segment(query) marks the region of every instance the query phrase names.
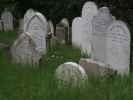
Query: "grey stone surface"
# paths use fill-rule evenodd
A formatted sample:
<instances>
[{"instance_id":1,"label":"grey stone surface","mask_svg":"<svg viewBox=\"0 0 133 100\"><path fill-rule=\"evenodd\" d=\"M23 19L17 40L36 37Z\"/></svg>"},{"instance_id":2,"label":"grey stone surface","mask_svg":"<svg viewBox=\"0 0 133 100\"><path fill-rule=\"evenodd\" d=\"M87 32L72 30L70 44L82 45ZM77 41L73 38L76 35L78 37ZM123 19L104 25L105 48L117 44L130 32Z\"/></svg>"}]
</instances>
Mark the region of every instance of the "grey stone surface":
<instances>
[{"instance_id":1,"label":"grey stone surface","mask_svg":"<svg viewBox=\"0 0 133 100\"><path fill-rule=\"evenodd\" d=\"M114 21L108 28L107 34L107 38L106 43L107 41L106 48L107 57L106 59L106 63L111 65L113 69L117 70L119 74L128 74L129 72L130 56L130 40L131 42L130 32L127 26L124 22L120 21Z\"/></svg>"},{"instance_id":2,"label":"grey stone surface","mask_svg":"<svg viewBox=\"0 0 133 100\"><path fill-rule=\"evenodd\" d=\"M39 64L39 60L40 60L42 55L36 50L36 45L34 41L29 33L22 33L17 39L14 43L11 48L11 53L13 62L16 63L24 64L28 64L32 65Z\"/></svg>"},{"instance_id":3,"label":"grey stone surface","mask_svg":"<svg viewBox=\"0 0 133 100\"><path fill-rule=\"evenodd\" d=\"M87 82L88 78L86 73L83 68L79 65L73 62L66 62L68 63L61 64L56 70L55 74L55 78L56 78L58 83L58 87L66 86L67 87L80 87L85 86L85 85Z\"/></svg>"},{"instance_id":4,"label":"grey stone surface","mask_svg":"<svg viewBox=\"0 0 133 100\"><path fill-rule=\"evenodd\" d=\"M28 22L35 13L36 12L32 9L28 9L25 14L24 17L23 24L24 22L23 29L25 33L26 31L26 27Z\"/></svg>"},{"instance_id":5,"label":"grey stone surface","mask_svg":"<svg viewBox=\"0 0 133 100\"><path fill-rule=\"evenodd\" d=\"M107 77L113 75L117 73L116 71L112 69L110 65L102 63L102 62L95 61L91 59L89 59L81 58L79 62L79 63L85 70L88 76L98 76L96 77L101 76Z\"/></svg>"},{"instance_id":6,"label":"grey stone surface","mask_svg":"<svg viewBox=\"0 0 133 100\"><path fill-rule=\"evenodd\" d=\"M93 29L92 45L94 54L94 58L97 62L98 61L105 63L106 57L106 39L107 29L112 22L113 20L112 15L110 13L109 9L106 7L101 7L98 12L98 14L94 17L92 21Z\"/></svg>"},{"instance_id":7,"label":"grey stone surface","mask_svg":"<svg viewBox=\"0 0 133 100\"><path fill-rule=\"evenodd\" d=\"M98 11L97 6L94 2L89 1L85 3L82 9L82 20L83 26L81 27L83 27L82 42L82 52L87 54L89 56L91 54L92 50L91 41L92 43L92 20L95 15L96 17L96 15Z\"/></svg>"},{"instance_id":8,"label":"grey stone surface","mask_svg":"<svg viewBox=\"0 0 133 100\"><path fill-rule=\"evenodd\" d=\"M81 44L82 40L81 41L82 37L83 30L82 23L82 18L81 17L78 17L74 18L74 19L72 23L72 43L74 47L76 47L81 48Z\"/></svg>"},{"instance_id":9,"label":"grey stone surface","mask_svg":"<svg viewBox=\"0 0 133 100\"><path fill-rule=\"evenodd\" d=\"M5 9L3 13L2 11L1 18L3 23L3 27L4 31L13 31L13 16L11 12L6 9Z\"/></svg>"},{"instance_id":10,"label":"grey stone surface","mask_svg":"<svg viewBox=\"0 0 133 100\"><path fill-rule=\"evenodd\" d=\"M48 30L47 32L48 29L47 28L48 24L46 18L40 13L38 12L34 14L27 23L27 25L25 27L25 31L29 33L30 33L31 36L36 45L36 50L42 54L45 54L46 52L46 37Z\"/></svg>"}]
</instances>

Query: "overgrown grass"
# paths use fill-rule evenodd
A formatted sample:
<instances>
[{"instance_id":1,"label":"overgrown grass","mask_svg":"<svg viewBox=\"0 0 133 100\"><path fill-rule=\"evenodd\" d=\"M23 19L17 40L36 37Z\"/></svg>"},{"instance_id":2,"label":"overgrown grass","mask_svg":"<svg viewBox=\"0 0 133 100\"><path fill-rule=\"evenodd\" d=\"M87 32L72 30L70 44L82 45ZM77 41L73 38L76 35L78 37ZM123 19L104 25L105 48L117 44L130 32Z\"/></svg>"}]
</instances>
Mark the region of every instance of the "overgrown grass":
<instances>
[{"instance_id":1,"label":"overgrown grass","mask_svg":"<svg viewBox=\"0 0 133 100\"><path fill-rule=\"evenodd\" d=\"M9 50L6 49L0 50L0 100L133 100L133 74L129 77L124 77L116 76L109 78L89 78L87 87L84 89L58 89L56 85L56 83L54 79L54 74L55 70L58 66L59 65L65 62L70 61L78 62L81 56L80 51L77 49L73 48L70 46L68 46L59 45L48 51L47 55L45 55L42 59L38 68L33 68L27 65L23 66L14 64L11 63L11 60Z\"/></svg>"},{"instance_id":2,"label":"overgrown grass","mask_svg":"<svg viewBox=\"0 0 133 100\"><path fill-rule=\"evenodd\" d=\"M14 32L0 32L0 42L5 43L11 45L15 39L16 37L16 33Z\"/></svg>"}]
</instances>

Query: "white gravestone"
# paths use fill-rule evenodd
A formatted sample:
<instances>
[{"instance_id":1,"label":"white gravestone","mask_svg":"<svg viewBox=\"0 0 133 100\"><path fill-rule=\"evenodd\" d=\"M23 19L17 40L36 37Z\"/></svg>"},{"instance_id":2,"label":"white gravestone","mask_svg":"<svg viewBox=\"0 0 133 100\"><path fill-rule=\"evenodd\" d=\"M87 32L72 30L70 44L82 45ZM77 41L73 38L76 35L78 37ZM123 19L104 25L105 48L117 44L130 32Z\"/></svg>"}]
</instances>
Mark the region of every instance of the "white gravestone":
<instances>
[{"instance_id":1,"label":"white gravestone","mask_svg":"<svg viewBox=\"0 0 133 100\"><path fill-rule=\"evenodd\" d=\"M113 69L117 70L119 74L128 74L129 72L130 56L130 42L131 38L130 37L130 33L128 28L124 22L120 21L114 21L109 27L107 33L108 33L107 36L107 46L106 44L107 49L106 50L107 54L106 63L111 65Z\"/></svg>"},{"instance_id":2,"label":"white gravestone","mask_svg":"<svg viewBox=\"0 0 133 100\"><path fill-rule=\"evenodd\" d=\"M31 33L23 33L20 35L19 36L14 43L11 48L11 51L12 59L14 63L25 64L35 65L36 64L38 65L39 63L40 58L41 60L41 56L39 52L37 51L36 51L35 47L36 49L36 45L34 41L31 36L32 35L28 35Z\"/></svg>"},{"instance_id":3,"label":"white gravestone","mask_svg":"<svg viewBox=\"0 0 133 100\"><path fill-rule=\"evenodd\" d=\"M48 24L46 18L40 13L38 12L34 14L28 22L25 28L25 31L29 33L32 33L30 34L36 45L36 50L42 54L45 54L46 52L46 42L47 28L48 25L46 24Z\"/></svg>"},{"instance_id":4,"label":"white gravestone","mask_svg":"<svg viewBox=\"0 0 133 100\"><path fill-rule=\"evenodd\" d=\"M24 16L24 20L23 21L24 25L23 28L25 29L23 29L25 33L26 31L26 26L28 22L35 13L36 12L32 9L28 9L25 14Z\"/></svg>"},{"instance_id":5,"label":"white gravestone","mask_svg":"<svg viewBox=\"0 0 133 100\"><path fill-rule=\"evenodd\" d=\"M99 61L105 63L106 57L106 39L107 29L112 22L113 21L112 14L111 16L109 9L107 7L103 7L99 9L98 14L94 17L92 21L93 29L93 33L92 44L94 56L94 60Z\"/></svg>"},{"instance_id":6,"label":"white gravestone","mask_svg":"<svg viewBox=\"0 0 133 100\"><path fill-rule=\"evenodd\" d=\"M4 31L13 31L13 16L11 12L6 9L5 10L2 14L1 17L3 23Z\"/></svg>"},{"instance_id":7,"label":"white gravestone","mask_svg":"<svg viewBox=\"0 0 133 100\"><path fill-rule=\"evenodd\" d=\"M80 87L85 86L85 85L87 82L88 78L86 73L84 69L79 65L73 62L68 62L63 64L62 64L57 68L55 74L55 78L57 79L58 85L57 83L58 87L66 86L67 87Z\"/></svg>"},{"instance_id":8,"label":"white gravestone","mask_svg":"<svg viewBox=\"0 0 133 100\"><path fill-rule=\"evenodd\" d=\"M81 42L83 30L81 29L83 29L82 24L82 18L81 17L78 17L74 18L74 19L72 23L72 42L73 46L80 48L81 48L81 44L82 40Z\"/></svg>"},{"instance_id":9,"label":"white gravestone","mask_svg":"<svg viewBox=\"0 0 133 100\"><path fill-rule=\"evenodd\" d=\"M93 18L97 13L98 12L97 5L93 2L88 1L90 2L86 2L83 7L82 10L82 18L83 26L81 27L83 27L82 42L82 52L85 53L89 56L91 54L92 50L91 44L92 40L92 20Z\"/></svg>"}]
</instances>

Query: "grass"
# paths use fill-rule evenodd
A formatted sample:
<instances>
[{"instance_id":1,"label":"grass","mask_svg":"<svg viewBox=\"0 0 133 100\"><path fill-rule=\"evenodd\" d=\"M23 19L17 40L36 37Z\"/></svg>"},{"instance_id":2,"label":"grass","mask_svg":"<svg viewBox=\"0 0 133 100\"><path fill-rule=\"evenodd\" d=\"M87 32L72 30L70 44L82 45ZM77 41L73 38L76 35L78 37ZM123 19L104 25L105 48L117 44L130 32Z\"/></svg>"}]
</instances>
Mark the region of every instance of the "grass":
<instances>
[{"instance_id":1,"label":"grass","mask_svg":"<svg viewBox=\"0 0 133 100\"><path fill-rule=\"evenodd\" d=\"M86 89L58 89L56 85L56 83L54 79L54 74L55 70L58 66L59 65L67 61L71 61L78 62L81 56L80 51L77 49L73 48L70 46L66 46L58 45L48 52L42 59L38 68L33 68L27 65L24 66L13 64L11 62L10 54L8 49L1 49L0 52L0 100L133 100L133 75L121 77L119 76L115 76L111 78L89 78L88 83ZM12 43L13 38L8 43Z\"/></svg>"}]
</instances>

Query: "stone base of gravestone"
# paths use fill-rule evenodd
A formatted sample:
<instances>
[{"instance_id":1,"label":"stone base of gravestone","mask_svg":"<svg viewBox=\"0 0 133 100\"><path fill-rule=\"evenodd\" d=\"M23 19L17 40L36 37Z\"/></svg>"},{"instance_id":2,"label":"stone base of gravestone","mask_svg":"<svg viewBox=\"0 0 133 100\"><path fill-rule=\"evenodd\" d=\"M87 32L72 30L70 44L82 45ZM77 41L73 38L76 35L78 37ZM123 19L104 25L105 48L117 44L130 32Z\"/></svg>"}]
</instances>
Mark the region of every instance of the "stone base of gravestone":
<instances>
[{"instance_id":1,"label":"stone base of gravestone","mask_svg":"<svg viewBox=\"0 0 133 100\"><path fill-rule=\"evenodd\" d=\"M79 62L79 63L85 70L88 76L105 76L106 77L114 75L117 73L115 70L111 69L111 67L110 66L100 62L95 61L91 59L87 59L81 58Z\"/></svg>"},{"instance_id":2,"label":"stone base of gravestone","mask_svg":"<svg viewBox=\"0 0 133 100\"><path fill-rule=\"evenodd\" d=\"M56 70L55 75L55 79L56 77L58 87L60 88L64 87L62 88L73 87L82 87L86 86L87 81L88 79L87 75L83 68L79 65L75 63L71 62L66 62L68 63L65 63L59 66Z\"/></svg>"}]
</instances>

